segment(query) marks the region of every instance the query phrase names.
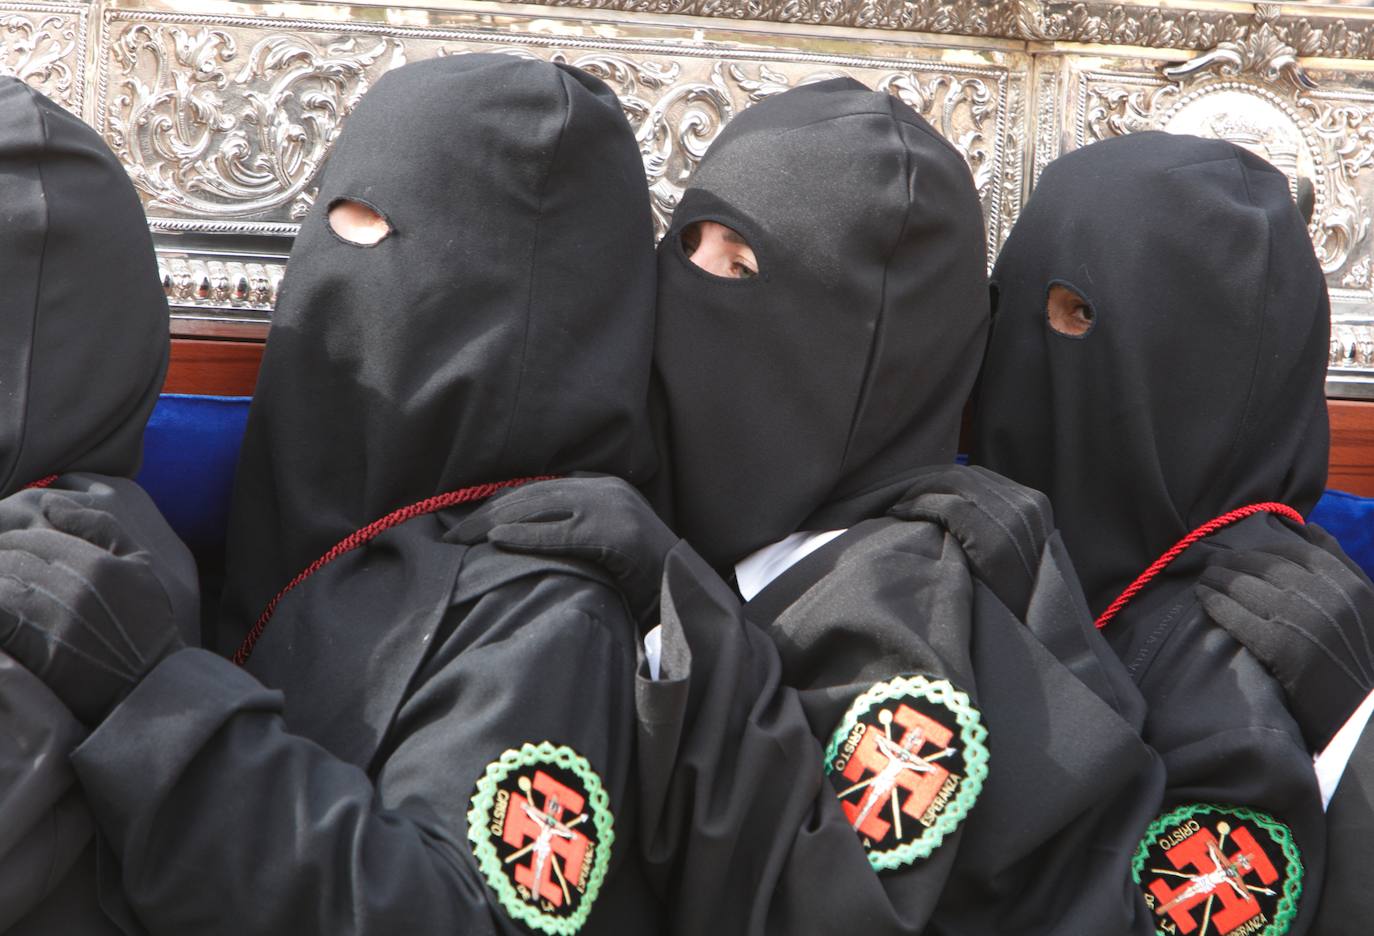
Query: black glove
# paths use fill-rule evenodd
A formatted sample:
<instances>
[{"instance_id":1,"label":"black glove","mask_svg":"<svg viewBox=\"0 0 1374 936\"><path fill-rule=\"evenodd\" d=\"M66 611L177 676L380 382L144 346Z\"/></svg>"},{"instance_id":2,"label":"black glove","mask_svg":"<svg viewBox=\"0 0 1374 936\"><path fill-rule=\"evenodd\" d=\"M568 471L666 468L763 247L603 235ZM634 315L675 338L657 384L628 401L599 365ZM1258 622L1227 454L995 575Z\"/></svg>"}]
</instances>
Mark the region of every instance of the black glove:
<instances>
[{"instance_id":1,"label":"black glove","mask_svg":"<svg viewBox=\"0 0 1374 936\"><path fill-rule=\"evenodd\" d=\"M978 466L947 465L930 467L918 473L902 499L887 512L898 519L927 521L939 524L958 540L976 574L1018 618L1024 619L1039 570L1042 552L1054 528L1049 500L1042 494Z\"/></svg>"},{"instance_id":2,"label":"black glove","mask_svg":"<svg viewBox=\"0 0 1374 936\"><path fill-rule=\"evenodd\" d=\"M0 511L7 528L0 535L0 647L45 682L77 718L89 725L98 724L159 660L183 644L176 629L171 602L148 560L109 514L85 507L64 492L32 490L10 496Z\"/></svg>"},{"instance_id":3,"label":"black glove","mask_svg":"<svg viewBox=\"0 0 1374 936\"><path fill-rule=\"evenodd\" d=\"M1220 552L1210 561L1195 589L1207 614L1261 661L1285 690L1289 708L1312 750L1321 750L1374 686L1374 634L1374 592L1369 583L1329 551L1303 539L1294 537L1266 548Z\"/></svg>"},{"instance_id":4,"label":"black glove","mask_svg":"<svg viewBox=\"0 0 1374 936\"><path fill-rule=\"evenodd\" d=\"M615 476L569 478L532 483L492 500L463 521L455 530L457 540L470 543L486 540L507 551L571 557L592 562L613 576L638 624L647 628L657 623L664 559L681 539L668 528L636 489Z\"/></svg>"}]
</instances>

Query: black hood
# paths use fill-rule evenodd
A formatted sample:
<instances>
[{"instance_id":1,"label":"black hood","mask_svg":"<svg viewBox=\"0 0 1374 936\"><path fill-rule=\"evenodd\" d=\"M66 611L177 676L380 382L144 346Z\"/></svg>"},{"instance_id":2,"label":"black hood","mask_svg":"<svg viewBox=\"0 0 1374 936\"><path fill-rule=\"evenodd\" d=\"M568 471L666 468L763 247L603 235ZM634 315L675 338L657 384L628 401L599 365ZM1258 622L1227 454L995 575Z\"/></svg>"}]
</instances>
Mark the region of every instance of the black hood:
<instances>
[{"instance_id":1,"label":"black hood","mask_svg":"<svg viewBox=\"0 0 1374 936\"><path fill-rule=\"evenodd\" d=\"M228 544L224 627L241 635L278 588L342 537L390 511L447 490L521 476L587 469L643 482L655 465L646 412L653 323L654 260L648 195L637 145L615 96L602 82L576 69L499 54L468 54L408 65L384 75L353 111L330 156L317 200L295 242L268 341L240 458ZM365 203L388 220L393 233L371 247L338 238L328 223L328 209L341 199Z\"/></svg>"},{"instance_id":2,"label":"black hood","mask_svg":"<svg viewBox=\"0 0 1374 936\"><path fill-rule=\"evenodd\" d=\"M132 478L141 464L144 427L161 390L169 353L168 313L145 216L128 176L96 132L18 79L0 76L0 496L5 496L46 475L80 471Z\"/></svg>"},{"instance_id":3,"label":"black hood","mask_svg":"<svg viewBox=\"0 0 1374 936\"><path fill-rule=\"evenodd\" d=\"M1325 283L1285 176L1255 155L1230 143L1151 132L1105 141L1065 155L1047 167L999 258L992 279L997 299L994 326L977 402L975 461L1049 495L1057 521L1096 615L1145 567L1190 530L1231 509L1259 501L1281 501L1306 514L1323 492L1328 461L1328 425L1324 391L1330 313ZM1065 284L1087 300L1095 313L1092 328L1080 338L1059 334L1046 324L1047 293L1052 283Z\"/></svg>"},{"instance_id":4,"label":"black hood","mask_svg":"<svg viewBox=\"0 0 1374 936\"><path fill-rule=\"evenodd\" d=\"M664 429L672 478L671 513L683 537L718 567L799 529L844 527L886 510L918 467L951 462L956 452L961 413L984 347L987 316L984 228L975 186L961 155L906 104L849 79L836 79L793 89L749 108L721 131L693 178L659 251L658 331L654 359L664 388ZM711 219L739 231L755 250L760 274L753 279L729 280L700 270L686 257L679 235L686 224Z\"/></svg>"}]
</instances>

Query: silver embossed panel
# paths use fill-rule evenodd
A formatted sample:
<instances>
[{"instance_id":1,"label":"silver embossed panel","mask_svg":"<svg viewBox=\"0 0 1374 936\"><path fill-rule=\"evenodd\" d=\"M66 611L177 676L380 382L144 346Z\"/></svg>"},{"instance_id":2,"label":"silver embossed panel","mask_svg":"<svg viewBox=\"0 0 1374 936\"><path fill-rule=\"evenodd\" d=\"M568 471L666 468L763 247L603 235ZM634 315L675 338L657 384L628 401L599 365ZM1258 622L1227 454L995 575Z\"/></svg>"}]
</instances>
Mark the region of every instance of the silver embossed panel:
<instances>
[{"instance_id":1,"label":"silver embossed panel","mask_svg":"<svg viewBox=\"0 0 1374 936\"><path fill-rule=\"evenodd\" d=\"M1195 57L1148 55L1061 55L1043 62L1036 102L1044 118L1054 112L1058 133L1037 136L1036 171L1055 153L1117 135L1152 129L1226 139L1248 148L1286 172L1295 191L1300 177L1311 181L1316 203L1309 232L1328 281L1333 303L1332 378L1358 393L1374 387L1361 387L1374 373L1374 275L1374 240L1371 236L1371 209L1374 205L1374 74L1365 63L1347 63L1341 71L1306 69L1273 27L1274 8L1263 7L1244 33Z\"/></svg>"},{"instance_id":2,"label":"silver embossed panel","mask_svg":"<svg viewBox=\"0 0 1374 936\"><path fill-rule=\"evenodd\" d=\"M990 247L999 244L1003 218L1014 217L1021 196L1021 111L1025 82L994 55L949 62L944 54L900 49L901 57L871 55L862 43L833 42L828 54L766 47L744 50L703 42L682 43L687 31L666 41L550 36L523 31L519 19L498 28L403 27L121 10L104 11L95 122L130 169L156 231L289 235L311 204L315 175L351 109L383 71L411 61L472 51L495 51L572 63L605 79L618 93L638 138L660 230L671 214L686 180L722 126L748 105L797 84L845 74L901 97L929 119L964 153L975 175L991 227Z\"/></svg>"},{"instance_id":3,"label":"silver embossed panel","mask_svg":"<svg viewBox=\"0 0 1374 936\"><path fill-rule=\"evenodd\" d=\"M35 3L16 3L0 2L0 75L17 76L78 115L84 115L83 105L86 91L85 63L88 50L87 28L90 8L85 4Z\"/></svg>"},{"instance_id":4,"label":"silver embossed panel","mask_svg":"<svg viewBox=\"0 0 1374 936\"><path fill-rule=\"evenodd\" d=\"M1311 233L1335 300L1331 369L1342 390L1374 394L1374 10L1316 4L1245 3L1234 0L1163 0L1157 3L1062 0L554 0L522 5L464 0L433 0L421 7L191 0L93 0L89 3L0 1L0 73L18 75L96 125L119 154L145 201L165 283L177 317L266 322L274 303L291 237L312 202L318 172L347 115L381 74L408 61L481 50L572 62L601 76L617 91L636 132L660 232L697 163L723 125L757 100L807 81L845 74L909 101L961 150L974 174L984 207L991 251L1003 241L1032 182L1057 153L1104 137L1152 128L1225 137L1257 150L1291 175L1311 179L1317 200Z\"/></svg>"}]
</instances>

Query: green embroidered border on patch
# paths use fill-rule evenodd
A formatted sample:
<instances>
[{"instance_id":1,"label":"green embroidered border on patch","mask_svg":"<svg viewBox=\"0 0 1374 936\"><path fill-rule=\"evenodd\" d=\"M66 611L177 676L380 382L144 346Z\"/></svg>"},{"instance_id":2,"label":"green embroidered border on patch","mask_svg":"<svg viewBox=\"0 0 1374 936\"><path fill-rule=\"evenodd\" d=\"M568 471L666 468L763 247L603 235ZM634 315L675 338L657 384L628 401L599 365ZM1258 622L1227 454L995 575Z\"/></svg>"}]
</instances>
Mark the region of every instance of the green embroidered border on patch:
<instances>
[{"instance_id":1,"label":"green embroidered border on patch","mask_svg":"<svg viewBox=\"0 0 1374 936\"><path fill-rule=\"evenodd\" d=\"M545 741L536 745L527 742L517 750L508 750L488 766L477 784L468 815L468 835L481 872L510 916L552 936L572 936L584 925L606 876L614 835L609 796L588 760L570 748ZM586 807L591 813L597 836L590 859L592 865L585 891L577 908L564 918L543 912L520 897L507 874L493 842L489 825L499 784L519 767L536 767L543 764L557 766L577 776L586 787Z\"/></svg>"},{"instance_id":2,"label":"green embroidered border on patch","mask_svg":"<svg viewBox=\"0 0 1374 936\"><path fill-rule=\"evenodd\" d=\"M856 698L842 719L825 751L826 775L833 773L832 765L844 741L865 713L878 703L912 697L929 699L955 714L964 748L963 755L966 772L956 796L921 837L884 851L869 851L868 861L875 871L895 870L930 856L948 834L952 833L976 802L988 772L989 753L985 743L988 733L967 694L957 689L946 679L931 680L920 674L877 683Z\"/></svg>"},{"instance_id":3,"label":"green embroidered border on patch","mask_svg":"<svg viewBox=\"0 0 1374 936\"><path fill-rule=\"evenodd\" d=\"M1273 921L1261 932L1260 936L1284 936L1297 913L1304 871L1299 850L1288 828L1268 815L1246 807L1200 803L1181 806L1163 814L1150 824L1132 859L1132 877L1137 886L1141 885L1141 873L1148 858L1150 844L1163 832L1183 820L1202 814L1212 813L1234 816L1253 823L1268 833L1278 843L1287 863L1282 895L1277 904ZM1157 936L1169 936L1165 932L1156 928Z\"/></svg>"}]
</instances>

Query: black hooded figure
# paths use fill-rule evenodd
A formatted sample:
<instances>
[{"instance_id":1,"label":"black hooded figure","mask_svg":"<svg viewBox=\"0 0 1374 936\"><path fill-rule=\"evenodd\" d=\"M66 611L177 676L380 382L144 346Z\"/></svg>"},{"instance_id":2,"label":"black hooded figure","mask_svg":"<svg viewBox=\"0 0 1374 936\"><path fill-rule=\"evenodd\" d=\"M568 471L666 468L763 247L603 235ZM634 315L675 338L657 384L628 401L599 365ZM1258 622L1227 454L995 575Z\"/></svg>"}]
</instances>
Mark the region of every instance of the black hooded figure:
<instances>
[{"instance_id":1,"label":"black hooded figure","mask_svg":"<svg viewBox=\"0 0 1374 936\"><path fill-rule=\"evenodd\" d=\"M1147 132L1099 143L1061 157L1046 169L992 273L998 308L977 404L975 461L1048 493L1091 607L1150 706L1143 737L1163 756L1168 774L1167 799L1133 861L1133 875L1163 932L1299 934L1307 931L1322 885L1327 840L1311 753L1326 742L1300 733L1280 683L1203 608L1193 587L1209 563L1233 552L1313 545L1340 554L1329 537L1300 523L1324 490L1328 452L1327 413L1323 389L1329 325L1326 285L1285 176L1251 152L1225 142ZM1156 559L1197 537L1146 585L1117 600ZM1063 301L1071 302L1077 327L1056 326L1052 318ZM1331 699L1352 698L1333 680L1324 691ZM1354 583L1342 599L1350 603L1366 586Z\"/></svg>"},{"instance_id":2,"label":"black hooded figure","mask_svg":"<svg viewBox=\"0 0 1374 936\"><path fill-rule=\"evenodd\" d=\"M0 931L24 934L120 932L100 904L119 915L117 880L98 870L94 825L67 758L115 695L127 652L94 677L55 660L42 640L16 620L21 608L46 612L86 637L116 642L120 635L91 606L126 612L123 588L149 586L165 620L194 621L198 601L193 560L144 492L131 481L141 463L144 428L161 388L169 353L167 308L142 207L120 163L91 128L16 78L0 77L0 421L0 647L0 846Z\"/></svg>"},{"instance_id":3,"label":"black hooded figure","mask_svg":"<svg viewBox=\"0 0 1374 936\"><path fill-rule=\"evenodd\" d=\"M795 88L751 107L725 127L694 176L660 248L655 362L662 384L672 515L683 537L716 567L736 574L747 618L770 638L762 649L745 634L703 625L729 601L673 556L664 573L662 672L640 679L641 773L666 794L646 831L648 864L677 932L1149 934L1152 925L1128 880L1129 856L1156 806L1163 773L1137 733L1144 705L1091 623L1042 497L984 471L953 466L962 409L983 353L988 318L983 215L962 156L906 104L845 78ZM729 280L697 267L681 234L702 220L724 224L748 241L759 264L756 277ZM727 711L720 686L753 700L746 713ZM792 716L801 719L809 746L796 739ZM655 780L654 763L673 767Z\"/></svg>"},{"instance_id":4,"label":"black hooded figure","mask_svg":"<svg viewBox=\"0 0 1374 936\"><path fill-rule=\"evenodd\" d=\"M654 465L645 416L651 352L654 272L650 212L637 148L615 95L580 70L504 55L463 55L408 65L384 75L351 115L322 178L318 206L303 221L273 326L241 456L228 554L224 633L244 667L200 649L164 656L72 755L78 777L122 867L125 896L150 931L183 934L650 932L653 912L632 860L636 804L628 791L634 748L633 672L639 640L624 599L590 563L512 555L452 535L472 504L522 477L581 469L644 478ZM335 231L330 211L345 208L385 219L385 236L369 246Z\"/></svg>"}]
</instances>

